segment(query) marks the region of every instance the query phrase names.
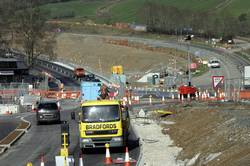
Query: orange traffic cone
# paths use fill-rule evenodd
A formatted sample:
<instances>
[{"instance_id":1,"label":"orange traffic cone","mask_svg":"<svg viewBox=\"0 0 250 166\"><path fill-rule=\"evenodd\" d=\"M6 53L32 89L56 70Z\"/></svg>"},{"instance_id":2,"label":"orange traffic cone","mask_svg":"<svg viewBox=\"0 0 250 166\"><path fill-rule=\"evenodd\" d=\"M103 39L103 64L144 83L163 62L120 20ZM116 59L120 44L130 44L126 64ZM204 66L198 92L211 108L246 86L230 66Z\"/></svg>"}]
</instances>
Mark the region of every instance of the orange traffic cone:
<instances>
[{"instance_id":1,"label":"orange traffic cone","mask_svg":"<svg viewBox=\"0 0 250 166\"><path fill-rule=\"evenodd\" d=\"M83 163L83 156L84 155L80 154L79 161L79 166L84 166Z\"/></svg>"},{"instance_id":2,"label":"orange traffic cone","mask_svg":"<svg viewBox=\"0 0 250 166\"><path fill-rule=\"evenodd\" d=\"M44 155L42 155L41 158L41 162L40 166L45 166L44 159Z\"/></svg>"},{"instance_id":3,"label":"orange traffic cone","mask_svg":"<svg viewBox=\"0 0 250 166\"><path fill-rule=\"evenodd\" d=\"M128 147L126 147L125 155L124 166L130 166L130 160L129 156Z\"/></svg>"},{"instance_id":4,"label":"orange traffic cone","mask_svg":"<svg viewBox=\"0 0 250 166\"><path fill-rule=\"evenodd\" d=\"M109 144L105 144L106 150L105 164L106 165L108 165L112 164L112 159L110 155L109 146Z\"/></svg>"}]
</instances>

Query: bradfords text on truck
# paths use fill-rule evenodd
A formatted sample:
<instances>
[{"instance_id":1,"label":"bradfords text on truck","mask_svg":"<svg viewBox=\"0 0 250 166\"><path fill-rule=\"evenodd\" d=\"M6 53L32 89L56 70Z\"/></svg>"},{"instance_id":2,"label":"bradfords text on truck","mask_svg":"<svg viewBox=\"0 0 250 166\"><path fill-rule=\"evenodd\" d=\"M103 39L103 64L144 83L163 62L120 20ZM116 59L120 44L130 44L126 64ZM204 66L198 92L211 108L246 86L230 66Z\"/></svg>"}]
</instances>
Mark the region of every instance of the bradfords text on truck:
<instances>
[{"instance_id":1,"label":"bradfords text on truck","mask_svg":"<svg viewBox=\"0 0 250 166\"><path fill-rule=\"evenodd\" d=\"M86 125L86 130L93 129L116 129L116 124L96 124L92 125Z\"/></svg>"}]
</instances>

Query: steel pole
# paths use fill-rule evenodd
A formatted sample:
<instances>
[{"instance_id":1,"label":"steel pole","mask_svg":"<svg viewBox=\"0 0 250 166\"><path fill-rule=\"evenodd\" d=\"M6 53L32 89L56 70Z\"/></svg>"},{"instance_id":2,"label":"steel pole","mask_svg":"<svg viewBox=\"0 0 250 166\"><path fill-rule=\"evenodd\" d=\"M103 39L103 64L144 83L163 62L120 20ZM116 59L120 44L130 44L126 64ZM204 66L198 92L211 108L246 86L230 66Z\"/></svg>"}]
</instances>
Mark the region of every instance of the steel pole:
<instances>
[{"instance_id":1,"label":"steel pole","mask_svg":"<svg viewBox=\"0 0 250 166\"><path fill-rule=\"evenodd\" d=\"M189 48L189 43L187 44L188 48L188 86L191 86L191 71L190 67L191 63L191 58L189 52L190 46Z\"/></svg>"}]
</instances>

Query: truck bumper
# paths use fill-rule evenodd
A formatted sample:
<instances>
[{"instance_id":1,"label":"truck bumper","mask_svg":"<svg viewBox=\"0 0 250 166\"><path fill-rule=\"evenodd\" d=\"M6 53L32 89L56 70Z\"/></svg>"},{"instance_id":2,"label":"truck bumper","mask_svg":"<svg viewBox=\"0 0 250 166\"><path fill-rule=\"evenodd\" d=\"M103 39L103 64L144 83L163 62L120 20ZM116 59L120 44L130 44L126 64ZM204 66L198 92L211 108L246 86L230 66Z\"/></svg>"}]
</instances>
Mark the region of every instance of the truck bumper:
<instances>
[{"instance_id":1,"label":"truck bumper","mask_svg":"<svg viewBox=\"0 0 250 166\"><path fill-rule=\"evenodd\" d=\"M101 148L105 147L105 145L107 142L110 146L111 147L120 147L124 146L124 142L123 137L110 137L108 138L80 138L80 148Z\"/></svg>"}]
</instances>

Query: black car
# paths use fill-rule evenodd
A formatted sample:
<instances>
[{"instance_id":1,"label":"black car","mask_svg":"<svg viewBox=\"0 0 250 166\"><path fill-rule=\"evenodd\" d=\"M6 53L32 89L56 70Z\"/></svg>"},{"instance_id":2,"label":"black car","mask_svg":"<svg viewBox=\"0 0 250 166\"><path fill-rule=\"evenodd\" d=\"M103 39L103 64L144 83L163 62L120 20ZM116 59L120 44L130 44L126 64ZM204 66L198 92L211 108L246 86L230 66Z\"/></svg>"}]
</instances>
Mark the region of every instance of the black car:
<instances>
[{"instance_id":1,"label":"black car","mask_svg":"<svg viewBox=\"0 0 250 166\"><path fill-rule=\"evenodd\" d=\"M37 125L38 125L42 122L54 122L59 123L61 122L60 115L60 109L59 102L57 101L43 101L39 103L38 103L36 111Z\"/></svg>"}]
</instances>

